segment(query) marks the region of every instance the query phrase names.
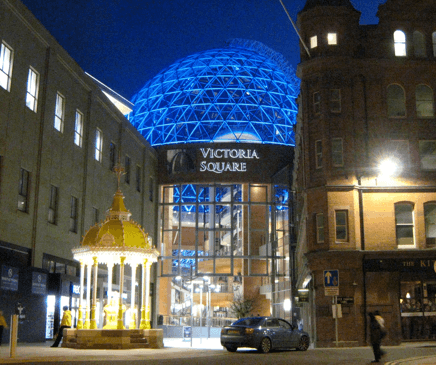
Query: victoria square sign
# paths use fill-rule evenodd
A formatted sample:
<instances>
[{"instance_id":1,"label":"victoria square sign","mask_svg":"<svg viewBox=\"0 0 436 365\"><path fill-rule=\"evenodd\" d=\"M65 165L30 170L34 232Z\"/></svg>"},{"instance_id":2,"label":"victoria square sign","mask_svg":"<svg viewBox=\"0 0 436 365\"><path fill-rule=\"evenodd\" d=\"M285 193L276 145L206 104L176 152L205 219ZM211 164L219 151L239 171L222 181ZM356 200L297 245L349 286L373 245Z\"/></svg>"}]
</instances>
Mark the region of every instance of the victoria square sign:
<instances>
[{"instance_id":1,"label":"victoria square sign","mask_svg":"<svg viewBox=\"0 0 436 365\"><path fill-rule=\"evenodd\" d=\"M219 174L226 172L247 172L247 160L260 159L258 152L254 149L222 149L204 148L200 148L200 151L204 160L200 161L200 172L211 172Z\"/></svg>"}]
</instances>

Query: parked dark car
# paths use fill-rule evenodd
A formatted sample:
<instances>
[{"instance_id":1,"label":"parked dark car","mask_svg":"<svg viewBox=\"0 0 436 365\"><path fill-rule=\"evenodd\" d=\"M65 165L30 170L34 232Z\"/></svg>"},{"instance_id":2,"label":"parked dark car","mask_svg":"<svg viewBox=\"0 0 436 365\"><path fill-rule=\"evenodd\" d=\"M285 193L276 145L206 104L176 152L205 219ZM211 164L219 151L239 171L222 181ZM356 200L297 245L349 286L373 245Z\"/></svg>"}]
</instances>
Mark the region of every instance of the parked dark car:
<instances>
[{"instance_id":1,"label":"parked dark car","mask_svg":"<svg viewBox=\"0 0 436 365\"><path fill-rule=\"evenodd\" d=\"M287 349L294 348L301 351L306 351L310 344L310 339L307 333L299 330L284 319L278 318L259 316L261 317L249 317L240 319L236 321L229 326L222 328L220 337L221 343L229 352L234 352L240 347L256 348L260 352L267 353L274 349Z\"/></svg>"}]
</instances>

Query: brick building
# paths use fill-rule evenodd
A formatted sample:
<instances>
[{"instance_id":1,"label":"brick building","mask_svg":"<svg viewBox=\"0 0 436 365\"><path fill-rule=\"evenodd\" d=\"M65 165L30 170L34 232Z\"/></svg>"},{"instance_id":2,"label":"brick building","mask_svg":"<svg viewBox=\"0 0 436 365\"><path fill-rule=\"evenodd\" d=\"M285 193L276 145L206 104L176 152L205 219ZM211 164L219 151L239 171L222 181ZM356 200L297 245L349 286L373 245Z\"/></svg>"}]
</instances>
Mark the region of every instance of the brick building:
<instances>
[{"instance_id":1,"label":"brick building","mask_svg":"<svg viewBox=\"0 0 436 365\"><path fill-rule=\"evenodd\" d=\"M296 70L301 82L295 153L294 187L297 198L297 263L296 301L305 327L318 347L341 346L365 345L368 338L368 311L380 310L386 321L389 333L384 343L398 344L406 340L436 339L436 154L436 120L434 108L434 91L436 87L436 5L435 1L388 0L378 8L379 24L359 26L360 14L348 0L308 0L304 8L298 15L298 25L307 49L301 45L301 62ZM335 293L341 306L341 316L337 322L337 338L333 307ZM337 273L339 277L338 287L324 288L331 285L326 272ZM398 166L394 174L387 174L392 166Z\"/></svg>"}]
</instances>

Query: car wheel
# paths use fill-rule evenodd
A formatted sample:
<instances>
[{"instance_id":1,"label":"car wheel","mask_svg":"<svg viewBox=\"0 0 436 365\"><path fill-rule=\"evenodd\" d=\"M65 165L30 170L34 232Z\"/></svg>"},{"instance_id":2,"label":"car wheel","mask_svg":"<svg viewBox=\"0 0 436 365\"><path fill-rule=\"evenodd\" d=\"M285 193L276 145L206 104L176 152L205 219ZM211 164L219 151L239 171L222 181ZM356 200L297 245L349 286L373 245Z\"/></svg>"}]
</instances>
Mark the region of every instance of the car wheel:
<instances>
[{"instance_id":1,"label":"car wheel","mask_svg":"<svg viewBox=\"0 0 436 365\"><path fill-rule=\"evenodd\" d=\"M227 351L231 352L235 352L237 351L237 347L235 346L226 346Z\"/></svg>"},{"instance_id":2,"label":"car wheel","mask_svg":"<svg viewBox=\"0 0 436 365\"><path fill-rule=\"evenodd\" d=\"M297 349L300 351L305 351L309 348L310 342L308 337L306 336L302 336L299 341L299 343Z\"/></svg>"},{"instance_id":3,"label":"car wheel","mask_svg":"<svg viewBox=\"0 0 436 365\"><path fill-rule=\"evenodd\" d=\"M269 338L265 337L266 338L263 338L258 349L259 352L263 353L267 353L271 351L271 341Z\"/></svg>"}]
</instances>

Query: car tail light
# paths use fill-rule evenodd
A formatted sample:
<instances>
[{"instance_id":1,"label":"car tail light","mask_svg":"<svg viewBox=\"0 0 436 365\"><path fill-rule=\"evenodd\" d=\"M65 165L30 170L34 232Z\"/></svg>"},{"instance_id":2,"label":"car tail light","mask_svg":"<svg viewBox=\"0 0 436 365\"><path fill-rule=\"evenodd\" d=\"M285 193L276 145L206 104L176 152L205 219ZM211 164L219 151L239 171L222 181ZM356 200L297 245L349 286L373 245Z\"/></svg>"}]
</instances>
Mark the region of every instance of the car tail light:
<instances>
[{"instance_id":1,"label":"car tail light","mask_svg":"<svg viewBox=\"0 0 436 365\"><path fill-rule=\"evenodd\" d=\"M246 328L245 331L246 334L253 334L254 333L254 329L252 328Z\"/></svg>"}]
</instances>

